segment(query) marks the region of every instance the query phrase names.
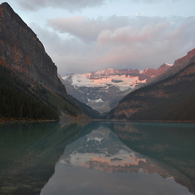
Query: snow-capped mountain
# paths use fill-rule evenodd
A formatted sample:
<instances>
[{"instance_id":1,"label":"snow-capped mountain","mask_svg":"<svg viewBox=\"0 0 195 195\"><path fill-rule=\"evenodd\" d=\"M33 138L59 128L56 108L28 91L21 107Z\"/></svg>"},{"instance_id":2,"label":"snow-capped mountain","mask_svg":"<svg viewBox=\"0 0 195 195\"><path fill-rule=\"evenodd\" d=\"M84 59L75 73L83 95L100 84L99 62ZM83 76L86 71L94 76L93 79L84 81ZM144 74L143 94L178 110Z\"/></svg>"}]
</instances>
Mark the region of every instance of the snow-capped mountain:
<instances>
[{"instance_id":1,"label":"snow-capped mountain","mask_svg":"<svg viewBox=\"0 0 195 195\"><path fill-rule=\"evenodd\" d=\"M88 73L80 74L70 74L62 77L62 81L66 88L68 94L76 98L80 101L90 106L94 109L100 112L100 113L107 112L115 106L120 100L122 98L136 88L141 86L146 83L153 78L165 72L171 65L169 64L164 64L157 69L150 69L148 68L144 70L140 70L136 69L135 70L127 69L117 70L109 68L109 69L92 72Z\"/></svg>"}]
</instances>

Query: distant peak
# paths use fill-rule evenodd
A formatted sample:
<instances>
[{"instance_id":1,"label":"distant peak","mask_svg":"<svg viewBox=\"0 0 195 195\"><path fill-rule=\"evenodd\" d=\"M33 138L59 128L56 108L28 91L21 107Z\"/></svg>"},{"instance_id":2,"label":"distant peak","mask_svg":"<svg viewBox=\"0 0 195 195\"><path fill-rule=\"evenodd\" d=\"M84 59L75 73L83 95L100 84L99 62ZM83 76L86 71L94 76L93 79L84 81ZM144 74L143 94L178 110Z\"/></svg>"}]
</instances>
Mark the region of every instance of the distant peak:
<instances>
[{"instance_id":1,"label":"distant peak","mask_svg":"<svg viewBox=\"0 0 195 195\"><path fill-rule=\"evenodd\" d=\"M12 21L9 23L14 22L19 24L22 28L26 28L28 32L31 32L37 39L37 36L32 30L22 19L12 8L7 2L3 2L5 3L0 4L0 21L2 21L4 23L8 21Z\"/></svg>"},{"instance_id":2,"label":"distant peak","mask_svg":"<svg viewBox=\"0 0 195 195\"><path fill-rule=\"evenodd\" d=\"M7 2L3 2L0 6L6 6L11 7Z\"/></svg>"},{"instance_id":3,"label":"distant peak","mask_svg":"<svg viewBox=\"0 0 195 195\"><path fill-rule=\"evenodd\" d=\"M105 69L108 70L115 70L112 68L107 68L109 69Z\"/></svg>"},{"instance_id":4,"label":"distant peak","mask_svg":"<svg viewBox=\"0 0 195 195\"><path fill-rule=\"evenodd\" d=\"M10 5L6 2L5 2L1 4L0 3L0 8L1 18L2 16L1 20L2 18L6 18L10 17L9 18L11 17L12 20L13 18L19 20L17 21L22 20L18 14L16 13L15 12Z\"/></svg>"},{"instance_id":5,"label":"distant peak","mask_svg":"<svg viewBox=\"0 0 195 195\"><path fill-rule=\"evenodd\" d=\"M98 72L103 71L103 72L107 71L111 71L115 70L111 68L107 68L107 69L96 71L94 72Z\"/></svg>"},{"instance_id":6,"label":"distant peak","mask_svg":"<svg viewBox=\"0 0 195 195\"><path fill-rule=\"evenodd\" d=\"M164 64L164 65L169 66L173 66L173 64L165 63Z\"/></svg>"},{"instance_id":7,"label":"distant peak","mask_svg":"<svg viewBox=\"0 0 195 195\"><path fill-rule=\"evenodd\" d=\"M0 5L1 10L2 8L8 10L13 11L12 7L6 2L5 2Z\"/></svg>"}]
</instances>

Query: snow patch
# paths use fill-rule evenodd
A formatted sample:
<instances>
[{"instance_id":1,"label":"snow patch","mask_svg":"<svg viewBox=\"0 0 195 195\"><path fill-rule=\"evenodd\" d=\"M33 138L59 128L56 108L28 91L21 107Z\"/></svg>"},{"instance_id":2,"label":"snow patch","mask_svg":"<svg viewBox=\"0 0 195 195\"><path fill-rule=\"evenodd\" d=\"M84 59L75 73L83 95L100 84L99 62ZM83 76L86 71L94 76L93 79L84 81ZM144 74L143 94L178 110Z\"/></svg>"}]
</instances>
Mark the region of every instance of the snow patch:
<instances>
[{"instance_id":1,"label":"snow patch","mask_svg":"<svg viewBox=\"0 0 195 195\"><path fill-rule=\"evenodd\" d=\"M91 139L93 138L89 138L88 137L87 142L91 140L97 141L100 142L104 139L103 138L95 137L96 138Z\"/></svg>"},{"instance_id":2,"label":"snow patch","mask_svg":"<svg viewBox=\"0 0 195 195\"><path fill-rule=\"evenodd\" d=\"M165 63L165 65L169 66L169 67L173 66L173 64Z\"/></svg>"},{"instance_id":3,"label":"snow patch","mask_svg":"<svg viewBox=\"0 0 195 195\"><path fill-rule=\"evenodd\" d=\"M96 102L104 102L101 98L99 99L93 100Z\"/></svg>"},{"instance_id":4,"label":"snow patch","mask_svg":"<svg viewBox=\"0 0 195 195\"><path fill-rule=\"evenodd\" d=\"M134 89L137 85L142 83L146 83L146 80L139 80L139 77L137 76L116 75L109 75L103 78L91 79L90 78L90 73L85 73L87 74L76 74L68 75L64 77L61 77L65 80L69 82L76 88L83 87L102 88L107 89L111 86L117 87L120 91L125 91L130 89ZM102 98L95 101L98 102L103 102ZM107 71L114 71L114 69L107 69ZM101 72L105 73L105 69L104 71L98 71L98 72L102 73ZM122 81L120 82L112 82L114 81Z\"/></svg>"},{"instance_id":5,"label":"snow patch","mask_svg":"<svg viewBox=\"0 0 195 195\"><path fill-rule=\"evenodd\" d=\"M93 102L97 103L100 102L104 102L101 98L93 100L92 100L88 98L87 97L88 102Z\"/></svg>"}]
</instances>

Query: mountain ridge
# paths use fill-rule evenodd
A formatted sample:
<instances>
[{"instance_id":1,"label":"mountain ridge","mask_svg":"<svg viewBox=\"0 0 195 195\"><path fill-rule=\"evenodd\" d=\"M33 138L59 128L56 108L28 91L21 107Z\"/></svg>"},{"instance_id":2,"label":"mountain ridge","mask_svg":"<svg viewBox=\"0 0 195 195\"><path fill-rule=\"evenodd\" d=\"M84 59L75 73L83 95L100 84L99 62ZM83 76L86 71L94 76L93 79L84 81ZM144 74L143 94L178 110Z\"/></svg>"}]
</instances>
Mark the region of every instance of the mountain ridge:
<instances>
[{"instance_id":1,"label":"mountain ridge","mask_svg":"<svg viewBox=\"0 0 195 195\"><path fill-rule=\"evenodd\" d=\"M162 120L185 121L195 121L195 114L194 110L195 106L194 102L195 92L194 87L195 89L194 79L195 81L195 49L193 49L185 56L175 61L174 65L164 74L160 76L161 78L150 84L146 86L136 90L129 94L121 100L117 106L109 113L108 118L122 119L133 120Z\"/></svg>"},{"instance_id":2,"label":"mountain ridge","mask_svg":"<svg viewBox=\"0 0 195 195\"><path fill-rule=\"evenodd\" d=\"M69 94L80 101L88 105L101 113L107 112L111 109L125 96L130 92L148 82L152 79L163 73L172 66L166 63L162 65L157 69L152 69L148 68L142 71L137 69L134 70L130 69L124 69L118 70L110 68L108 69L81 74L69 74L61 78L62 83L66 86L67 92Z\"/></svg>"}]
</instances>

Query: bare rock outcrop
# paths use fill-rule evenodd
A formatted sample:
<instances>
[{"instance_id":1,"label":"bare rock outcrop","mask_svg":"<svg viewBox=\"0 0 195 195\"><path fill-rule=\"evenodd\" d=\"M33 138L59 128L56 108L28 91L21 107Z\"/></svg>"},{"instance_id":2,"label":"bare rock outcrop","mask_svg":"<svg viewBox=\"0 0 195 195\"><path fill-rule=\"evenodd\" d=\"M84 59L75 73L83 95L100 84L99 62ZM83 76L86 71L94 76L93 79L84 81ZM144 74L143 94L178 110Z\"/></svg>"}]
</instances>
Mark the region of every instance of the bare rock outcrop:
<instances>
[{"instance_id":1,"label":"bare rock outcrop","mask_svg":"<svg viewBox=\"0 0 195 195\"><path fill-rule=\"evenodd\" d=\"M56 93L61 96L66 98L68 97L65 88L60 81L57 75L57 68L51 59L47 54L42 44L39 40L36 35L23 21L13 10L8 3L2 3L0 6L0 60L13 69L19 76L22 79L26 82L31 84L34 83L38 83L42 85Z\"/></svg>"}]
</instances>

